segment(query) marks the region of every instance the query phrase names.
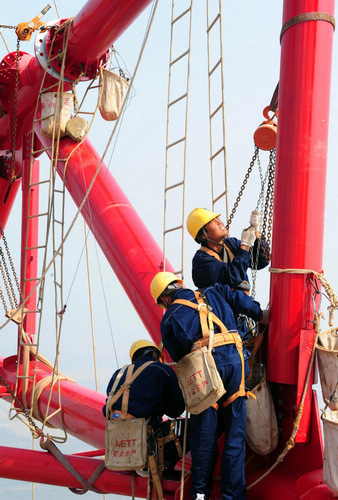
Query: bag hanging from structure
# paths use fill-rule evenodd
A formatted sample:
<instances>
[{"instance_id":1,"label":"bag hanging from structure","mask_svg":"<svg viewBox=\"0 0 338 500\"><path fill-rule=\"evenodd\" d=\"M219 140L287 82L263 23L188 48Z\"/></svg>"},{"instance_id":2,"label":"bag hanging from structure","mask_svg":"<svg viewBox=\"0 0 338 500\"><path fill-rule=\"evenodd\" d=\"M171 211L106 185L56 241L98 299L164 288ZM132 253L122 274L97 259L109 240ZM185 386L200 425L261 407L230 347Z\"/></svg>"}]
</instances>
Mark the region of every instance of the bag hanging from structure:
<instances>
[{"instance_id":1,"label":"bag hanging from structure","mask_svg":"<svg viewBox=\"0 0 338 500\"><path fill-rule=\"evenodd\" d=\"M318 357L318 362L323 399L330 409L334 411L338 410L338 327L332 328L319 334L316 346Z\"/></svg>"},{"instance_id":2,"label":"bag hanging from structure","mask_svg":"<svg viewBox=\"0 0 338 500\"><path fill-rule=\"evenodd\" d=\"M99 108L101 115L105 121L110 121L117 120L120 114L129 85L129 84L123 77L112 72L102 67L100 68L100 85Z\"/></svg>"},{"instance_id":3,"label":"bag hanging from structure","mask_svg":"<svg viewBox=\"0 0 338 500\"><path fill-rule=\"evenodd\" d=\"M249 382L252 388L251 391L256 397L256 401L253 397L247 400L247 417L246 440L251 450L260 455L267 455L276 449L278 442L278 429L277 420L270 389L266 379L265 367L261 363L253 366L253 375Z\"/></svg>"},{"instance_id":4,"label":"bag hanging from structure","mask_svg":"<svg viewBox=\"0 0 338 500\"><path fill-rule=\"evenodd\" d=\"M145 468L147 464L147 426L149 419L141 418L135 418L127 413L130 387L131 384L143 369L154 362L150 361L141 365L133 374L134 365L125 366L121 369L116 378L112 390L109 395L106 408L107 419L105 437L105 466L111 470L132 470ZM128 367L125 382L114 395L116 387L126 368ZM113 404L123 395L121 411L114 411Z\"/></svg>"},{"instance_id":5,"label":"bag hanging from structure","mask_svg":"<svg viewBox=\"0 0 338 500\"><path fill-rule=\"evenodd\" d=\"M210 351L205 346L184 356L176 365L176 372L188 412L195 414L200 413L217 402L226 392L221 378L218 371L213 357Z\"/></svg>"},{"instance_id":6,"label":"bag hanging from structure","mask_svg":"<svg viewBox=\"0 0 338 500\"><path fill-rule=\"evenodd\" d=\"M66 134L66 125L71 115L73 99L73 95L69 93L46 92L41 95L41 134L50 139L53 137L53 130L55 126L55 138L57 137L58 125L60 128L60 137L64 137Z\"/></svg>"},{"instance_id":7,"label":"bag hanging from structure","mask_svg":"<svg viewBox=\"0 0 338 500\"><path fill-rule=\"evenodd\" d=\"M323 422L324 440L324 452L323 475L324 483L331 489L335 496L338 496L338 470L337 466L338 462L338 448L337 444L338 440L338 411L325 411L321 417Z\"/></svg>"}]
</instances>

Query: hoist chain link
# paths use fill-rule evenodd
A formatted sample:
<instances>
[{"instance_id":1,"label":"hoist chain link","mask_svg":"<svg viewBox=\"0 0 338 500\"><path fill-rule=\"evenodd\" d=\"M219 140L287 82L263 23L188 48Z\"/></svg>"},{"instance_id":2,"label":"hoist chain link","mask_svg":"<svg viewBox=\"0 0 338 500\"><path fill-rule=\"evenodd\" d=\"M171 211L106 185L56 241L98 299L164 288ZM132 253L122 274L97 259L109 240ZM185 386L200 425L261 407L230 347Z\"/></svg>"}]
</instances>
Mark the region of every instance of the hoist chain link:
<instances>
[{"instance_id":1,"label":"hoist chain link","mask_svg":"<svg viewBox=\"0 0 338 500\"><path fill-rule=\"evenodd\" d=\"M256 160L259 154L259 149L256 145L255 147L255 151L246 174L244 180L237 197L233 208L226 225L226 228L229 229L230 225L231 224L240 201L247 183L250 175L254 166Z\"/></svg>"},{"instance_id":2,"label":"hoist chain link","mask_svg":"<svg viewBox=\"0 0 338 500\"><path fill-rule=\"evenodd\" d=\"M0 25L0 28L13 29L17 30L15 29L17 29L17 26L4 25Z\"/></svg>"},{"instance_id":3,"label":"hoist chain link","mask_svg":"<svg viewBox=\"0 0 338 500\"><path fill-rule=\"evenodd\" d=\"M23 297L21 289L18 278L12 258L8 245L1 223L0 224L0 231L1 235L6 251L7 256L9 261L12 272L21 300L23 300ZM13 295L15 298L15 294L13 291Z\"/></svg>"},{"instance_id":4,"label":"hoist chain link","mask_svg":"<svg viewBox=\"0 0 338 500\"><path fill-rule=\"evenodd\" d=\"M0 373L0 378L3 384L11 395L18 407L26 418L30 425L35 431L37 437L41 435L41 431L36 424L34 420L31 416L28 408L25 408L21 402L17 397L10 386L8 385L6 380L5 380L1 374Z\"/></svg>"},{"instance_id":5,"label":"hoist chain link","mask_svg":"<svg viewBox=\"0 0 338 500\"><path fill-rule=\"evenodd\" d=\"M0 249L0 258L2 259L2 263L0 260L0 268L3 280L6 290L9 301L12 309L14 308L14 304L12 298L12 296L9 289L8 282L8 270L6 267L6 265L3 252L1 246Z\"/></svg>"},{"instance_id":6,"label":"hoist chain link","mask_svg":"<svg viewBox=\"0 0 338 500\"><path fill-rule=\"evenodd\" d=\"M270 182L271 186L270 203L269 210L268 225L267 238L268 248L270 249L271 247L272 226L273 220L273 214L274 194L275 172L275 162L276 150L272 150L270 153ZM269 251L270 254L270 250Z\"/></svg>"},{"instance_id":7,"label":"hoist chain link","mask_svg":"<svg viewBox=\"0 0 338 500\"><path fill-rule=\"evenodd\" d=\"M0 297L4 307L5 313L8 313L8 310L6 301L2 290L0 286Z\"/></svg>"},{"instance_id":8,"label":"hoist chain link","mask_svg":"<svg viewBox=\"0 0 338 500\"><path fill-rule=\"evenodd\" d=\"M275 166L275 159L276 153L275 149L270 151L269 162L269 171L267 191L265 204L264 209L263 217L262 236L264 236L266 240L267 246L267 255L265 250L265 246L263 245L262 249L264 257L270 262L271 256L271 242L272 226L273 212L274 190Z\"/></svg>"},{"instance_id":9,"label":"hoist chain link","mask_svg":"<svg viewBox=\"0 0 338 500\"><path fill-rule=\"evenodd\" d=\"M15 170L15 157L16 151L17 117L17 107L18 97L19 75L19 58L20 44L20 40L21 39L17 38L16 55L16 66L15 75L14 98L14 102L13 125L13 137L12 160L12 168L10 182L11 186L16 179Z\"/></svg>"}]
</instances>

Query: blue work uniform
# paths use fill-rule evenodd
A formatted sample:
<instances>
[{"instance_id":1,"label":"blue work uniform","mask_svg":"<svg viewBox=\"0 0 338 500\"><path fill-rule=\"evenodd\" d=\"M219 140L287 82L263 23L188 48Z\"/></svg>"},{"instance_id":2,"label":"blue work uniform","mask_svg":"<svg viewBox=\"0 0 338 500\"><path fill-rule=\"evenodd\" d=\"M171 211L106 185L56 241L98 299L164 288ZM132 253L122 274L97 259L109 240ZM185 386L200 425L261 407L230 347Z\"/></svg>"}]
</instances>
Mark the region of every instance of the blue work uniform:
<instances>
[{"instance_id":1,"label":"blue work uniform","mask_svg":"<svg viewBox=\"0 0 338 500\"><path fill-rule=\"evenodd\" d=\"M225 238L224 243L234 255L232 262L229 253L226 248L222 248L221 252L218 253L221 261L202 250L198 250L194 256L192 262L192 278L196 287L205 287L216 283L220 283L228 285L232 288L236 288L244 281L249 282L247 271L249 267L257 262L257 270L265 268L269 263L263 253L263 246L264 244L266 256L268 254L267 243L263 240L256 239L253 248L252 259L250 251L243 250L241 247L241 241L235 238ZM224 260L224 251L227 257Z\"/></svg>"},{"instance_id":2,"label":"blue work uniform","mask_svg":"<svg viewBox=\"0 0 338 500\"><path fill-rule=\"evenodd\" d=\"M249 279L247 274L247 270L253 263L255 268L257 263L257 270L265 268L269 263L263 252L263 244L264 246L266 255L268 255L267 243L263 240L256 239L254 244L252 253L241 248L241 241L235 238L225 238L224 242L226 246L222 248L221 252L215 252L209 254L202 250L198 250L195 255L192 262L192 277L196 287L203 287L219 283L228 285L235 290L244 281L249 283ZM240 314L237 318L237 329L244 342L252 337L254 330L253 325L248 325L248 318L244 315ZM233 255L233 260L231 261L230 255L226 247L227 247ZM217 254L221 260L217 260Z\"/></svg>"},{"instance_id":3,"label":"blue work uniform","mask_svg":"<svg viewBox=\"0 0 338 500\"><path fill-rule=\"evenodd\" d=\"M219 402L219 411L211 407L199 414L190 416L189 425L189 438L192 461L191 473L192 477L192 485L191 494L204 493L207 497L210 495L212 474L218 455L218 447L217 440L221 433L225 432L225 444L222 455L222 465L221 484L223 500L243 500L246 496L246 490L244 474L246 419L246 397L239 397L226 407L222 408L222 403L239 390L242 374L241 360L234 343L213 348L213 357L227 392ZM198 311L187 306L173 303L168 308L161 322L161 332L163 344L174 361L179 361L182 357L190 352L194 342L202 337L199 315ZM262 313L259 303L255 301L243 291L231 291L230 286L217 284L203 289L214 314L222 321L229 331L236 330L236 313L242 313L257 321L261 319ZM184 299L196 303L196 299L193 291L188 289L180 289L173 294L173 299ZM249 374L248 360L245 360L245 377ZM215 333L220 331L215 324Z\"/></svg>"},{"instance_id":4,"label":"blue work uniform","mask_svg":"<svg viewBox=\"0 0 338 500\"><path fill-rule=\"evenodd\" d=\"M128 413L137 418L146 418L150 417L149 424L152 425L156 434L160 431L164 437L168 435L170 430L170 420L162 421L163 414L173 418L179 417L185 409L185 405L181 390L179 386L176 374L172 368L160 362L154 362L153 356L145 356L135 361L134 373L142 364L152 361L152 363L141 372L131 384L128 403ZM171 470L180 458L177 453L177 449L174 442L170 441L164 446L164 466ZM178 420L175 424L175 432L182 446L184 431L184 420ZM120 370L117 370L113 375L110 380L106 390L107 396L112 389L115 380ZM113 410L121 410L122 400L122 395L114 404ZM126 377L126 370L117 385L116 392L124 382ZM103 414L106 418L106 404L102 409Z\"/></svg>"},{"instance_id":5,"label":"blue work uniform","mask_svg":"<svg viewBox=\"0 0 338 500\"><path fill-rule=\"evenodd\" d=\"M178 382L176 374L172 368L160 362L153 362L140 373L132 383L130 389L128 405L128 413L137 418L143 417L147 418L151 416L154 421L161 421L164 414L170 417L175 418L181 415L184 410L185 406L183 398ZM134 372L142 365L147 362L155 360L150 356L145 356L135 362ZM108 395L120 370L117 370L111 378L107 387L107 395ZM120 410L122 402L122 395L114 404L114 409ZM116 392L126 379L126 370L117 385ZM104 416L106 416L106 405L102 408Z\"/></svg>"}]
</instances>

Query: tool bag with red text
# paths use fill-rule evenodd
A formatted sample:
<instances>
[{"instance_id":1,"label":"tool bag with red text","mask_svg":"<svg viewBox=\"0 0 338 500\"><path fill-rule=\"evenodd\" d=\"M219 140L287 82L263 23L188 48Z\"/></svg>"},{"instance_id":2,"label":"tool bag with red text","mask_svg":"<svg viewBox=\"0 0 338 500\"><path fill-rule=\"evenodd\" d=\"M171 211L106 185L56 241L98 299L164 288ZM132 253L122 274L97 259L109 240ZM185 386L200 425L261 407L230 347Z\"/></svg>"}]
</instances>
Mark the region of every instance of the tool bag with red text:
<instances>
[{"instance_id":1,"label":"tool bag with red text","mask_svg":"<svg viewBox=\"0 0 338 500\"><path fill-rule=\"evenodd\" d=\"M113 470L132 470L145 468L147 464L147 426L149 419L143 418L136 418L128 414L128 406L130 386L137 376L151 363L151 361L141 365L133 374L134 365L128 365L122 368L118 374L111 392L109 393L106 410L107 419L105 437L105 464L108 469ZM125 382L121 386L118 391L114 394L118 383L126 368L127 370ZM122 395L122 403L121 410L114 410L114 404L120 397Z\"/></svg>"}]
</instances>

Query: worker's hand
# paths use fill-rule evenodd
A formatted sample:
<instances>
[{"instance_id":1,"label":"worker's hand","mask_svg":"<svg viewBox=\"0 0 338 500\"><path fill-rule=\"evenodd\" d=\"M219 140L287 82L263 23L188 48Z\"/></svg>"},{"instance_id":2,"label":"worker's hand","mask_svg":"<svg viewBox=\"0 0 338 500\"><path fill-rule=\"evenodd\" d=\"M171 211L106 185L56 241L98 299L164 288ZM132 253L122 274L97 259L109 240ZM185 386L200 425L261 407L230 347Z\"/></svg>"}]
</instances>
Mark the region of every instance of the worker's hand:
<instances>
[{"instance_id":1,"label":"worker's hand","mask_svg":"<svg viewBox=\"0 0 338 500\"><path fill-rule=\"evenodd\" d=\"M269 310L263 310L262 313L262 318L258 321L263 325L268 325L269 319Z\"/></svg>"},{"instance_id":2,"label":"worker's hand","mask_svg":"<svg viewBox=\"0 0 338 500\"><path fill-rule=\"evenodd\" d=\"M253 210L251 213L250 220L249 222L251 226L253 226L255 231L258 231L259 229L261 219L260 212L257 210Z\"/></svg>"},{"instance_id":3,"label":"worker's hand","mask_svg":"<svg viewBox=\"0 0 338 500\"><path fill-rule=\"evenodd\" d=\"M256 239L256 237L254 229L251 225L249 228L243 230L241 236L241 244L250 247L252 247Z\"/></svg>"}]
</instances>

